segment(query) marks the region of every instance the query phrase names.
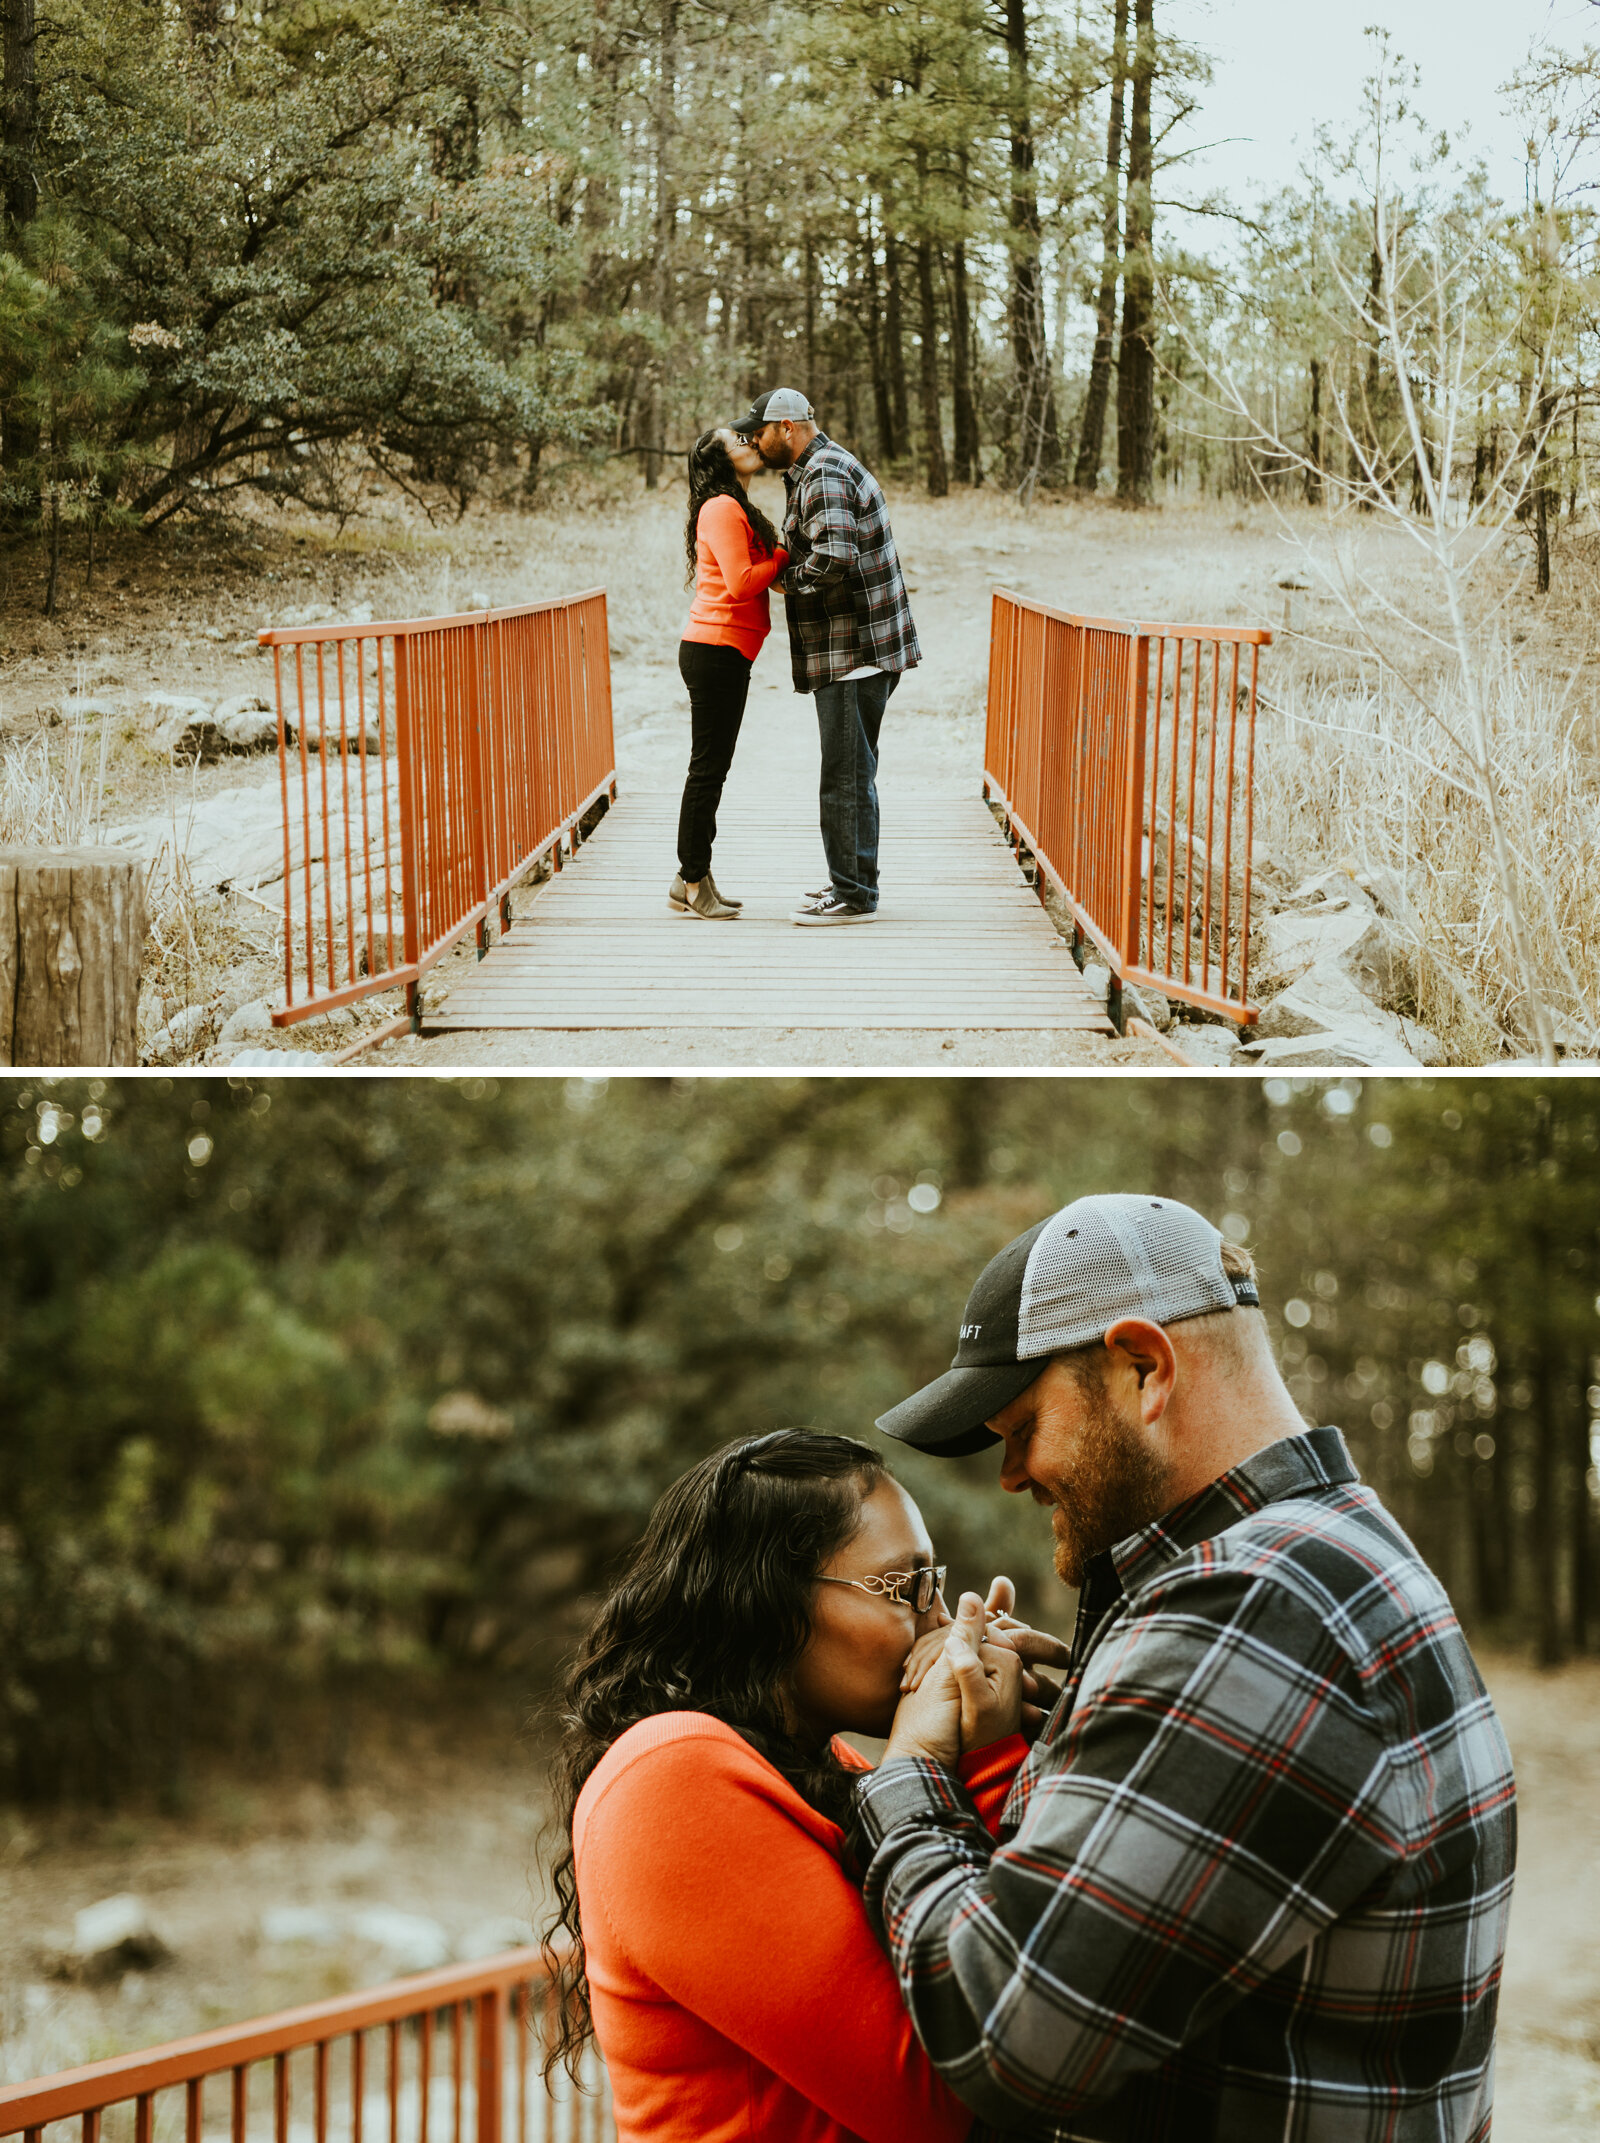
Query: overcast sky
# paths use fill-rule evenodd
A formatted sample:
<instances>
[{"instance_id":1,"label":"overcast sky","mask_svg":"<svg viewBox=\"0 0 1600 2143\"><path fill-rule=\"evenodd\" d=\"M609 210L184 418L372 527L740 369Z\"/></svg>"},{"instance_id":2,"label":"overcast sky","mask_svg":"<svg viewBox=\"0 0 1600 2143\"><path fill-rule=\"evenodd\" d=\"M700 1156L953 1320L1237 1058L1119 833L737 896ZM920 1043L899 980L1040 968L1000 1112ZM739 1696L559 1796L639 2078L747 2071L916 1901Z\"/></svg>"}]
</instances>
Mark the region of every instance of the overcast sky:
<instances>
[{"instance_id":1,"label":"overcast sky","mask_svg":"<svg viewBox=\"0 0 1600 2143\"><path fill-rule=\"evenodd\" d=\"M1432 130L1446 129L1462 149L1475 147L1488 163L1495 190L1515 199L1522 184L1522 147L1496 93L1539 37L1570 48L1600 37L1600 9L1585 0L1319 0L1158 0L1157 25L1210 51L1215 74L1197 121L1199 140L1217 145L1191 162L1185 192L1223 186L1242 204L1293 179L1319 123L1348 133L1358 111L1360 86L1372 63L1364 26L1381 21L1397 51L1421 69L1420 107Z\"/></svg>"}]
</instances>

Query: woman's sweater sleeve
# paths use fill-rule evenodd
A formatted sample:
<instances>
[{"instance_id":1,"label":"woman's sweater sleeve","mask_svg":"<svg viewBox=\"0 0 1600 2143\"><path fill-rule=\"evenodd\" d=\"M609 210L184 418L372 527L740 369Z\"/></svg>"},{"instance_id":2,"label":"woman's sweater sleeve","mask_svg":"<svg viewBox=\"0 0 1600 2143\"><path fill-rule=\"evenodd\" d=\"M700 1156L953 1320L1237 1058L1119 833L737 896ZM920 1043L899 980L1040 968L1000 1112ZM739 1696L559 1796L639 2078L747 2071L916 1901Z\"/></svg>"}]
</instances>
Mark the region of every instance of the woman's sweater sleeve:
<instances>
[{"instance_id":1,"label":"woman's sweater sleeve","mask_svg":"<svg viewBox=\"0 0 1600 2143\"><path fill-rule=\"evenodd\" d=\"M736 501L724 495L712 498L701 508L696 532L709 546L730 597L737 600L751 597L770 587L788 563L788 554L780 546L769 558L758 555L751 525Z\"/></svg>"},{"instance_id":2,"label":"woman's sweater sleeve","mask_svg":"<svg viewBox=\"0 0 1600 2143\"><path fill-rule=\"evenodd\" d=\"M661 1992L739 2046L867 2143L957 2143L968 2135L972 2118L941 2082L913 2034L892 1967L869 1927L859 1893L827 1848L778 1799L782 1782L751 1752L709 1735L675 1739L645 1750L612 1782L586 1822L583 1890L603 1908L612 1940Z\"/></svg>"},{"instance_id":3,"label":"woman's sweater sleeve","mask_svg":"<svg viewBox=\"0 0 1600 2143\"><path fill-rule=\"evenodd\" d=\"M980 1819L992 1836L997 1836L1000 1818L1017 1772L1030 1746L1019 1732L1000 1740L961 1758L956 1774L971 1797Z\"/></svg>"}]
</instances>

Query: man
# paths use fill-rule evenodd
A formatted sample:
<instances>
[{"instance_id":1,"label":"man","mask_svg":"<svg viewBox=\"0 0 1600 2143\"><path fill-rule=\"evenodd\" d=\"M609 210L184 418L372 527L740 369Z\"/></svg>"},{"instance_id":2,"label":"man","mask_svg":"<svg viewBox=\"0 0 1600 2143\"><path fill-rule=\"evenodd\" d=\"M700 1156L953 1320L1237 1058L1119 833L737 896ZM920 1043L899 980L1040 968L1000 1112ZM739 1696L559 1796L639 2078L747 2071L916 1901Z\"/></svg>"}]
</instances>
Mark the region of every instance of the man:
<instances>
[{"instance_id":1,"label":"man","mask_svg":"<svg viewBox=\"0 0 1600 2143\"><path fill-rule=\"evenodd\" d=\"M784 472L786 511L782 540L790 555L784 586L795 690L814 694L821 741L820 818L830 884L805 898L790 920L808 926L870 922L877 912L879 810L875 781L882 714L902 672L920 663L920 650L882 492L862 463L817 428L810 402L795 389L781 388L761 395L732 429L752 441L766 466Z\"/></svg>"},{"instance_id":2,"label":"man","mask_svg":"<svg viewBox=\"0 0 1600 2143\"><path fill-rule=\"evenodd\" d=\"M1507 1745L1443 1590L1355 1471L1337 1428L1306 1429L1277 1371L1247 1256L1174 1200L1117 1195L1083 1198L1006 1246L972 1288L952 1370L881 1418L880 1429L924 1451L953 1456L1000 1444L1002 1486L1052 1506L1058 1574L1081 1591L1067 1683L1016 1779L996 1842L977 1820L951 1769L960 1751L1010 1729L1020 1668L1002 1642L984 1643L982 1602L965 1595L942 1659L901 1704L883 1764L856 1789L866 1900L895 1963L920 2040L987 2133L1075 2139L1463 2143L1489 2134L1495 2012L1514 1861L1514 1791Z\"/></svg>"}]
</instances>

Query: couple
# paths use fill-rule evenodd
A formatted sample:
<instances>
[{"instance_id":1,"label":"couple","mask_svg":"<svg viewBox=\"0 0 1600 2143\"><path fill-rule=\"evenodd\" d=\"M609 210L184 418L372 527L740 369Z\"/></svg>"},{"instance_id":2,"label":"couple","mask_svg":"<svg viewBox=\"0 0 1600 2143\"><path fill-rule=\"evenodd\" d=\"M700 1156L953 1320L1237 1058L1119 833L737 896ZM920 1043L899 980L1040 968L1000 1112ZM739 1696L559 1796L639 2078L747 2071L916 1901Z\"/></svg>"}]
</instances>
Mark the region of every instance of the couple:
<instances>
[{"instance_id":1,"label":"couple","mask_svg":"<svg viewBox=\"0 0 1600 2143\"><path fill-rule=\"evenodd\" d=\"M657 1504L640 1550L589 1630L566 1688L557 1782L572 1849L557 1873L568 2002L551 2062L599 2038L623 2143L955 2143L964 2136L1297 2143L1465 2143L1489 2134L1495 2011L1514 1860L1513 1778L1500 1727L1442 1589L1356 1472L1337 1428L1306 1429L1278 1373L1247 1255L1174 1200L1119 1195L1082 1198L1002 1249L971 1290L952 1370L879 1420L888 1436L950 1458L999 1444L1001 1487L1052 1507L1056 1572L1079 1593L1071 1648L1019 1624L1005 1579L945 1612L942 1569L915 1505L872 1448L841 1436L790 1430L734 1445L694 1467ZM876 1770L837 1736L888 1736Z\"/></svg>"},{"instance_id":2,"label":"couple","mask_svg":"<svg viewBox=\"0 0 1600 2143\"><path fill-rule=\"evenodd\" d=\"M720 893L711 870L716 814L743 717L753 663L770 629L769 588L781 580L784 589L795 690L815 697L821 744L820 818L829 883L802 898L790 920L804 926L871 922L878 907L878 802L875 783L881 718L900 675L921 657L882 491L863 465L816 427L812 406L798 390L781 388L759 396L745 418L700 436L689 455L688 562L695 595L680 647L680 670L691 697L692 745L678 831L679 869L669 888L669 903L685 917L736 920L743 903ZM781 540L767 517L747 496L748 479L766 469L783 471L787 504Z\"/></svg>"}]
</instances>

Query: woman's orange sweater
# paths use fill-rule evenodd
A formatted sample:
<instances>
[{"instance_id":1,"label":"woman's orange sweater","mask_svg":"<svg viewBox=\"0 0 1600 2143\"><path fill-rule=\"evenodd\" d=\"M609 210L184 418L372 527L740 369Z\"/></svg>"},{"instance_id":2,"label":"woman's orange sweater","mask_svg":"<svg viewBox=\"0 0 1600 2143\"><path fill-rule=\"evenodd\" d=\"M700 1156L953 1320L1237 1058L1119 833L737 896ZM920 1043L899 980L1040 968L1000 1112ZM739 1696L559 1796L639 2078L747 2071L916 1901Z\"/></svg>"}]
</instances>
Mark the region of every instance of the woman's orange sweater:
<instances>
[{"instance_id":1,"label":"woman's orange sweater","mask_svg":"<svg viewBox=\"0 0 1600 2143\"><path fill-rule=\"evenodd\" d=\"M689 620L681 636L687 641L733 646L753 662L770 631L769 588L788 564L788 553L780 546L771 556L764 551L739 503L730 496L718 495L701 506L696 525L696 579Z\"/></svg>"},{"instance_id":2,"label":"woman's orange sweater","mask_svg":"<svg viewBox=\"0 0 1600 2143\"><path fill-rule=\"evenodd\" d=\"M892 1967L869 1926L858 1888L842 1866L843 1836L734 1730L704 1713L656 1715L633 1726L608 1750L578 1796L572 1832L593 2022L608 2064L620 2143L958 2143L973 2117L944 2086L915 2038ZM963 1760L962 1775L991 1829L1026 1749L1018 1735ZM852 1767L869 1768L846 1744L835 1752Z\"/></svg>"}]
</instances>

